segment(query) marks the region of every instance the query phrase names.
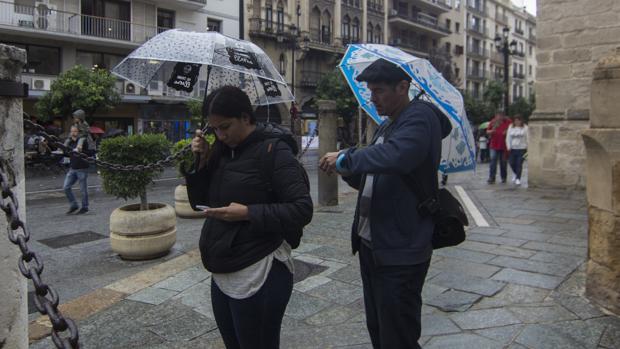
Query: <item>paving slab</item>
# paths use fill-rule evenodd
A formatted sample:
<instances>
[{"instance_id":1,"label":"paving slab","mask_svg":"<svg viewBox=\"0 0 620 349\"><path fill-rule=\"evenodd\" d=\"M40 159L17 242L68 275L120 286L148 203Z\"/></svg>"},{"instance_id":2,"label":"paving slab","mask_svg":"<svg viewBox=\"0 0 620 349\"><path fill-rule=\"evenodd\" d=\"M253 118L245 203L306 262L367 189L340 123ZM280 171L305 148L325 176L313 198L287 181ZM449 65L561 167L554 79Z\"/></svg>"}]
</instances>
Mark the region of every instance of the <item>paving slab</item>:
<instances>
[{"instance_id":1,"label":"paving slab","mask_svg":"<svg viewBox=\"0 0 620 349\"><path fill-rule=\"evenodd\" d=\"M447 334L457 333L461 332L461 331L448 316L440 314L433 314L429 315L422 315L422 336L433 336Z\"/></svg>"},{"instance_id":2,"label":"paving slab","mask_svg":"<svg viewBox=\"0 0 620 349\"><path fill-rule=\"evenodd\" d=\"M516 316L522 323L540 323L554 321L561 321L579 319L576 315L562 307L561 305L553 305L549 306L532 304L532 305L512 307L506 308Z\"/></svg>"},{"instance_id":3,"label":"paving slab","mask_svg":"<svg viewBox=\"0 0 620 349\"><path fill-rule=\"evenodd\" d=\"M504 309L499 308L497 309L471 310L463 313L456 313L451 315L450 317L461 329L468 330L482 329L486 328L512 325L521 323L521 321L510 312Z\"/></svg>"},{"instance_id":4,"label":"paving slab","mask_svg":"<svg viewBox=\"0 0 620 349\"><path fill-rule=\"evenodd\" d=\"M459 259L467 261L480 263L484 263L490 260L496 256L492 254L473 251L456 247L447 247L449 248L444 248L434 251L434 254L441 256Z\"/></svg>"},{"instance_id":5,"label":"paving slab","mask_svg":"<svg viewBox=\"0 0 620 349\"><path fill-rule=\"evenodd\" d=\"M600 317L605 315L599 308L589 302L586 298L578 296L572 296L555 293L550 296L556 302L557 302L583 320Z\"/></svg>"},{"instance_id":6,"label":"paving slab","mask_svg":"<svg viewBox=\"0 0 620 349\"><path fill-rule=\"evenodd\" d=\"M168 290L155 287L149 287L142 290L127 297L127 299L140 302L156 305L160 304L171 298L180 292Z\"/></svg>"},{"instance_id":7,"label":"paving slab","mask_svg":"<svg viewBox=\"0 0 620 349\"><path fill-rule=\"evenodd\" d=\"M587 249L582 247L578 247L561 245L541 242L534 241L530 241L522 246L524 249L528 249L542 251L552 252L562 254L581 256L585 257L587 253Z\"/></svg>"},{"instance_id":8,"label":"paving slab","mask_svg":"<svg viewBox=\"0 0 620 349\"><path fill-rule=\"evenodd\" d=\"M543 262L505 256L498 256L487 263L489 264L512 269L556 276L564 277L571 273L574 269L572 266L563 264Z\"/></svg>"},{"instance_id":9,"label":"paving slab","mask_svg":"<svg viewBox=\"0 0 620 349\"><path fill-rule=\"evenodd\" d=\"M479 349L501 349L505 346L501 343L478 335L466 333L468 334L459 334L435 337L430 340L425 346L425 349L470 349L474 348Z\"/></svg>"},{"instance_id":10,"label":"paving slab","mask_svg":"<svg viewBox=\"0 0 620 349\"><path fill-rule=\"evenodd\" d=\"M482 242L499 245L504 245L509 246L518 247L524 244L529 240L525 239L518 239L501 236L497 236L477 233L472 233L467 235L467 240L472 241Z\"/></svg>"},{"instance_id":11,"label":"paving slab","mask_svg":"<svg viewBox=\"0 0 620 349\"><path fill-rule=\"evenodd\" d=\"M337 325L346 322L355 316L360 314L360 310L354 308L343 306L335 306L321 311L311 316L304 321L308 324L315 326L324 326Z\"/></svg>"},{"instance_id":12,"label":"paving slab","mask_svg":"<svg viewBox=\"0 0 620 349\"><path fill-rule=\"evenodd\" d=\"M495 280L526 285L536 287L549 289L553 289L560 285L563 280L563 278L547 275L516 270L507 268L494 275L491 279Z\"/></svg>"},{"instance_id":13,"label":"paving slab","mask_svg":"<svg viewBox=\"0 0 620 349\"><path fill-rule=\"evenodd\" d=\"M518 284L508 284L505 288L493 297L485 297L473 307L477 309L488 308L494 308L520 304L541 303L549 295L550 291L546 289L537 288Z\"/></svg>"},{"instance_id":14,"label":"paving slab","mask_svg":"<svg viewBox=\"0 0 620 349\"><path fill-rule=\"evenodd\" d=\"M217 328L215 321L195 312L191 312L179 318L178 318L157 324L148 328L151 331L167 341L189 341Z\"/></svg>"},{"instance_id":15,"label":"paving slab","mask_svg":"<svg viewBox=\"0 0 620 349\"><path fill-rule=\"evenodd\" d=\"M474 331L475 333L485 337L499 342L505 345L509 345L525 326L521 324L517 324L515 325L511 325L499 327L494 327L486 329L478 330Z\"/></svg>"},{"instance_id":16,"label":"paving slab","mask_svg":"<svg viewBox=\"0 0 620 349\"><path fill-rule=\"evenodd\" d=\"M358 286L334 280L326 284L314 288L308 291L307 294L321 298L340 305L347 305L363 297L362 289Z\"/></svg>"},{"instance_id":17,"label":"paving slab","mask_svg":"<svg viewBox=\"0 0 620 349\"><path fill-rule=\"evenodd\" d=\"M463 292L454 290L450 290L446 292L429 299L425 300L425 304L427 304L436 307L445 312L461 312L465 311L470 308L473 304L483 297L477 294Z\"/></svg>"},{"instance_id":18,"label":"paving slab","mask_svg":"<svg viewBox=\"0 0 620 349\"><path fill-rule=\"evenodd\" d=\"M542 324L530 324L532 325L527 325L515 340L518 343L530 348L543 349L556 349L560 348L565 349L583 349L583 345L581 343L550 325Z\"/></svg>"},{"instance_id":19,"label":"paving slab","mask_svg":"<svg viewBox=\"0 0 620 349\"><path fill-rule=\"evenodd\" d=\"M488 278L498 272L501 268L494 266L486 264L465 261L453 258L446 257L439 262L432 264L431 269L437 270L439 272L445 271L449 271L459 273L463 273L474 276L482 278Z\"/></svg>"},{"instance_id":20,"label":"paving slab","mask_svg":"<svg viewBox=\"0 0 620 349\"><path fill-rule=\"evenodd\" d=\"M464 274L449 272L442 272L431 280L432 283L441 286L467 292L474 293L485 296L492 296L499 292L506 284L502 282L471 276Z\"/></svg>"},{"instance_id":21,"label":"paving slab","mask_svg":"<svg viewBox=\"0 0 620 349\"><path fill-rule=\"evenodd\" d=\"M289 316L295 319L300 320L307 318L332 305L331 302L294 290L293 292L286 310L285 315Z\"/></svg>"}]
</instances>

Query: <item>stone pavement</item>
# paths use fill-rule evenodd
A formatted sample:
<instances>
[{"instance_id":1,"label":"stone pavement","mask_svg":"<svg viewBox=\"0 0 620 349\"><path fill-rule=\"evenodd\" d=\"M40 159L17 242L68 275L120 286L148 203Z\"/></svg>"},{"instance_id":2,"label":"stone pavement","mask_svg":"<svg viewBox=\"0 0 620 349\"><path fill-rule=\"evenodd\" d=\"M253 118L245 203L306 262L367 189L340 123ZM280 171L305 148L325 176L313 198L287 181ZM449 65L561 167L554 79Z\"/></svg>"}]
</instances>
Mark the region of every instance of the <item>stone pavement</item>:
<instances>
[{"instance_id":1,"label":"stone pavement","mask_svg":"<svg viewBox=\"0 0 620 349\"><path fill-rule=\"evenodd\" d=\"M458 246L435 251L424 289L423 328L422 344L426 349L473 348L499 348L522 349L570 348L620 349L620 318L603 313L584 298L584 263L587 252L587 219L584 192L535 190L499 184L492 186L484 184L485 167L481 167L474 179L450 175L449 186L462 185L490 227L470 226L467 241ZM202 267L194 250L98 290L65 306L78 320L83 348L223 348L211 311L209 286L211 277ZM282 348L371 348L365 326L359 265L350 250L349 231L354 209L355 194L342 194L341 206L317 209L312 223L306 228L302 244L294 253L297 260L314 266L312 275L295 284L282 329ZM31 344L31 348L51 348L49 338ZM84 310L84 305L92 307L92 311Z\"/></svg>"}]
</instances>

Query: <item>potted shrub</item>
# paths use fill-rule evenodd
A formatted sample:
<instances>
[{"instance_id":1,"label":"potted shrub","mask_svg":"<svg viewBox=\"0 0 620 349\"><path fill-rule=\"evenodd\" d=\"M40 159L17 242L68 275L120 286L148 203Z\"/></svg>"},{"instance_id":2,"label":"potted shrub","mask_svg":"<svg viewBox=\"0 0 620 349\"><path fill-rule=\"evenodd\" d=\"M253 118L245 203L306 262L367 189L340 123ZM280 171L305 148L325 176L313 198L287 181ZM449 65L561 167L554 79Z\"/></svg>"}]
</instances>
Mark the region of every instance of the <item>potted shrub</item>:
<instances>
[{"instance_id":1,"label":"potted shrub","mask_svg":"<svg viewBox=\"0 0 620 349\"><path fill-rule=\"evenodd\" d=\"M130 199L140 198L140 203L129 204L115 209L110 216L110 239L112 250L119 254L123 259L138 260L156 258L167 254L176 241L176 218L174 210L170 205L159 203L148 203L147 198L147 186L163 171L159 169L144 171L118 171L101 169L104 191L119 198ZM144 134L106 139L101 143L98 155L101 160L113 163L128 165L150 164L164 158L169 153L170 143L162 134Z\"/></svg>"}]
</instances>

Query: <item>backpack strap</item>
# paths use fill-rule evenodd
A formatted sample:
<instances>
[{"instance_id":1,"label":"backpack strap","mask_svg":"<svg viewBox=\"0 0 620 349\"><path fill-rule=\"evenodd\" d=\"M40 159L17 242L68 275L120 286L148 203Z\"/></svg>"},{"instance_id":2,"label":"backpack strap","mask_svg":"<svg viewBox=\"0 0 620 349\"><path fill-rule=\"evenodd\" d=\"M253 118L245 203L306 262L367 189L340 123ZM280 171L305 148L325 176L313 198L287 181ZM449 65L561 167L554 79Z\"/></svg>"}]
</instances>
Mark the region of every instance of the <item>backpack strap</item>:
<instances>
[{"instance_id":1,"label":"backpack strap","mask_svg":"<svg viewBox=\"0 0 620 349\"><path fill-rule=\"evenodd\" d=\"M259 154L260 168L260 175L266 185L267 190L271 193L273 192L272 181L272 176L275 169L275 154L277 143L281 140L278 138L268 138L264 140L262 145L259 149L260 155Z\"/></svg>"}]
</instances>

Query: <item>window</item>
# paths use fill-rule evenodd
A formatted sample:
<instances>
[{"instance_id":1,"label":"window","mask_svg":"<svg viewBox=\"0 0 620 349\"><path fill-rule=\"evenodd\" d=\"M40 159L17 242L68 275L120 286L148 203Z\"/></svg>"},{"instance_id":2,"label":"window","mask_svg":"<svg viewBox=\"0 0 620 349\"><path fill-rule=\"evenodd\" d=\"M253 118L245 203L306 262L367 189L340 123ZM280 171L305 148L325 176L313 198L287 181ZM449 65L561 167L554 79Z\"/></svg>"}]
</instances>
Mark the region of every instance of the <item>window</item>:
<instances>
[{"instance_id":1,"label":"window","mask_svg":"<svg viewBox=\"0 0 620 349\"><path fill-rule=\"evenodd\" d=\"M518 96L521 97L523 96L523 86L519 85L518 89L519 91L519 92Z\"/></svg>"},{"instance_id":2,"label":"window","mask_svg":"<svg viewBox=\"0 0 620 349\"><path fill-rule=\"evenodd\" d=\"M157 26L160 28L172 29L175 25L175 15L174 11L167 10L158 8L157 11Z\"/></svg>"},{"instance_id":3,"label":"window","mask_svg":"<svg viewBox=\"0 0 620 349\"><path fill-rule=\"evenodd\" d=\"M222 32L222 21L209 18L207 20L207 30L209 31Z\"/></svg>"},{"instance_id":4,"label":"window","mask_svg":"<svg viewBox=\"0 0 620 349\"><path fill-rule=\"evenodd\" d=\"M529 45L529 56L532 57L533 55L533 46L531 45Z\"/></svg>"},{"instance_id":5,"label":"window","mask_svg":"<svg viewBox=\"0 0 620 349\"><path fill-rule=\"evenodd\" d=\"M451 21L450 19L446 19L446 28L447 30L451 30Z\"/></svg>"},{"instance_id":6,"label":"window","mask_svg":"<svg viewBox=\"0 0 620 349\"><path fill-rule=\"evenodd\" d=\"M120 63L124 57L123 56L104 53L97 52L77 51L76 58L76 63L83 66L87 68L97 68L101 69L110 70Z\"/></svg>"},{"instance_id":7,"label":"window","mask_svg":"<svg viewBox=\"0 0 620 349\"><path fill-rule=\"evenodd\" d=\"M331 15L328 11L324 11L321 20L321 42L326 43L331 43L331 28L332 20Z\"/></svg>"},{"instance_id":8,"label":"window","mask_svg":"<svg viewBox=\"0 0 620 349\"><path fill-rule=\"evenodd\" d=\"M374 30L372 23L369 22L367 28L367 42L372 43L374 42L374 36L373 28Z\"/></svg>"},{"instance_id":9,"label":"window","mask_svg":"<svg viewBox=\"0 0 620 349\"><path fill-rule=\"evenodd\" d=\"M446 42L445 45L445 52L448 54L452 53L451 52L451 44L450 42Z\"/></svg>"},{"instance_id":10,"label":"window","mask_svg":"<svg viewBox=\"0 0 620 349\"><path fill-rule=\"evenodd\" d=\"M376 25L375 30L375 38L374 42L379 44L383 43L383 37L381 29L382 28L378 25Z\"/></svg>"},{"instance_id":11,"label":"window","mask_svg":"<svg viewBox=\"0 0 620 349\"><path fill-rule=\"evenodd\" d=\"M27 63L23 67L21 72L25 73L47 75L58 75L60 72L60 48L34 45L15 44L9 43L9 44L26 50L27 56Z\"/></svg>"},{"instance_id":12,"label":"window","mask_svg":"<svg viewBox=\"0 0 620 349\"><path fill-rule=\"evenodd\" d=\"M351 36L351 32L350 19L348 16L345 16L342 21L342 35L343 39L347 41L350 40Z\"/></svg>"},{"instance_id":13,"label":"window","mask_svg":"<svg viewBox=\"0 0 620 349\"><path fill-rule=\"evenodd\" d=\"M528 74L530 75L528 76L532 76L533 68L532 70L532 65L529 65L528 70L529 70Z\"/></svg>"},{"instance_id":14,"label":"window","mask_svg":"<svg viewBox=\"0 0 620 349\"><path fill-rule=\"evenodd\" d=\"M268 3L265 8L265 17L266 29L272 29L273 27L273 13L272 4L270 3Z\"/></svg>"},{"instance_id":15,"label":"window","mask_svg":"<svg viewBox=\"0 0 620 349\"><path fill-rule=\"evenodd\" d=\"M287 67L286 66L286 57L284 53L282 53L279 58L279 71L282 76L285 76L286 74Z\"/></svg>"},{"instance_id":16,"label":"window","mask_svg":"<svg viewBox=\"0 0 620 349\"><path fill-rule=\"evenodd\" d=\"M283 7L282 2L278 2L277 13L277 17L276 21L277 25L277 31L279 32L283 32L284 30L284 11Z\"/></svg>"},{"instance_id":17,"label":"window","mask_svg":"<svg viewBox=\"0 0 620 349\"><path fill-rule=\"evenodd\" d=\"M28 14L33 15L34 13L35 0L15 0L14 11L17 13Z\"/></svg>"},{"instance_id":18,"label":"window","mask_svg":"<svg viewBox=\"0 0 620 349\"><path fill-rule=\"evenodd\" d=\"M356 18L355 17L352 23L352 38L353 42L359 42L360 30L359 20Z\"/></svg>"}]
</instances>

